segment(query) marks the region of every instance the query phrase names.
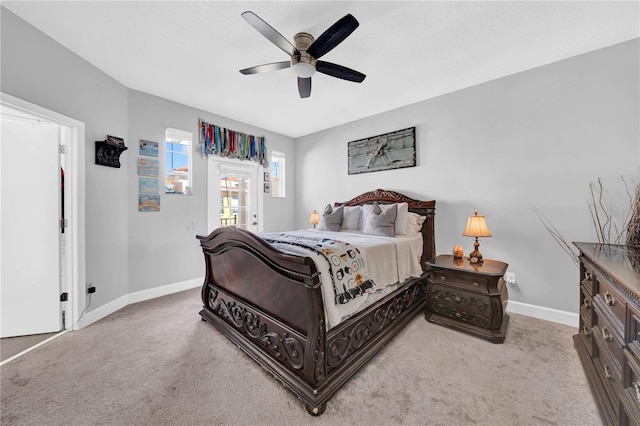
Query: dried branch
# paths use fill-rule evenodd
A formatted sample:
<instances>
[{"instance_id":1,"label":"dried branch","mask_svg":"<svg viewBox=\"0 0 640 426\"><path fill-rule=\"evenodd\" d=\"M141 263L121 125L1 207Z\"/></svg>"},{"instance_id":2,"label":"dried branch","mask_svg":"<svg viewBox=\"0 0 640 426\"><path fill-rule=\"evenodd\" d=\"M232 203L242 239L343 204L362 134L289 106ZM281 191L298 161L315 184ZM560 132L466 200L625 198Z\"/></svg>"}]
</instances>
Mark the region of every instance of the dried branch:
<instances>
[{"instance_id":1,"label":"dried branch","mask_svg":"<svg viewBox=\"0 0 640 426\"><path fill-rule=\"evenodd\" d=\"M535 213L543 225L556 242L557 242L566 254L569 255L576 265L579 266L579 258L578 254L574 251L573 246L568 243L561 234L549 220L540 210L530 203Z\"/></svg>"}]
</instances>

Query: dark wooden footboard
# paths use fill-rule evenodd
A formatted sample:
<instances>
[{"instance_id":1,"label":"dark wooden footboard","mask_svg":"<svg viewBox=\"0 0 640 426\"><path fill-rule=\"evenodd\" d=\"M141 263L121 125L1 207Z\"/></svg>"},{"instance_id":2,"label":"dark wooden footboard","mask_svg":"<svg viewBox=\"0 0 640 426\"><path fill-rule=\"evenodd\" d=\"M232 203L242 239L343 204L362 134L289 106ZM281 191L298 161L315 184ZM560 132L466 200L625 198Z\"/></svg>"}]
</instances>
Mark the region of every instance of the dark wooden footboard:
<instances>
[{"instance_id":1,"label":"dark wooden footboard","mask_svg":"<svg viewBox=\"0 0 640 426\"><path fill-rule=\"evenodd\" d=\"M276 249L252 233L233 227L216 229L207 237L198 236L204 253L206 274L202 290L203 308L200 313L201 317L219 330L304 402L308 412L314 415L322 414L328 401L338 389L425 307L426 274L409 280L397 290L327 332L320 278L313 259L304 256L290 255ZM433 216L436 202L419 202L389 191L377 190L368 194L383 202L398 202L398 195L410 201L409 208L427 217L423 230L425 237L425 252L422 256L431 259L435 251L433 240ZM362 197L362 202L371 200L371 196ZM357 201L353 200L346 205L355 205Z\"/></svg>"}]
</instances>

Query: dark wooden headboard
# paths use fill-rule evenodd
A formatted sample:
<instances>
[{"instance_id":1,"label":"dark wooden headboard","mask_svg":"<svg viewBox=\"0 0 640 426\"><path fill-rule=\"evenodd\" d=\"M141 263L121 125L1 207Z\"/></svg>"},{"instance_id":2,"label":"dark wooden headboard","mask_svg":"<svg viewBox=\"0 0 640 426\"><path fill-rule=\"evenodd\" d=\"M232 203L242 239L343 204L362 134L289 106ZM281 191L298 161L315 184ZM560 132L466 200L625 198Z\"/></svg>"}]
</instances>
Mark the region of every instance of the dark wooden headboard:
<instances>
[{"instance_id":1,"label":"dark wooden headboard","mask_svg":"<svg viewBox=\"0 0 640 426\"><path fill-rule=\"evenodd\" d=\"M388 190L376 189L376 190L364 193L346 202L336 202L333 206L352 206L376 203L383 204L401 203L406 202L408 205L408 210L426 217L421 230L423 238L423 252L421 262L423 270L425 269L425 262L434 260L436 255L435 246L435 229L434 224L435 208L436 200L426 201L416 200L394 191Z\"/></svg>"}]
</instances>

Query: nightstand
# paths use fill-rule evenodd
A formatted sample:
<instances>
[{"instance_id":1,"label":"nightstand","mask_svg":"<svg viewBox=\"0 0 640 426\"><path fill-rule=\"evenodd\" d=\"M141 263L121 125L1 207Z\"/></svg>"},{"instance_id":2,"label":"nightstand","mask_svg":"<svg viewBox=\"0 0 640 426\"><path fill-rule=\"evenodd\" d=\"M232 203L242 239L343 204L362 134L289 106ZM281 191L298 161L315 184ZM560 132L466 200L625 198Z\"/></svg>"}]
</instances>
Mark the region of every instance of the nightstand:
<instances>
[{"instance_id":1,"label":"nightstand","mask_svg":"<svg viewBox=\"0 0 640 426\"><path fill-rule=\"evenodd\" d=\"M455 258L451 255L440 255L432 262L427 262L427 290L428 308L425 316L428 321L460 330L479 337L487 339L494 343L503 343L505 338L508 324L508 316L505 312L508 300L507 286L503 278L509 264L493 260L485 260L481 263L470 263L468 258Z\"/></svg>"}]
</instances>

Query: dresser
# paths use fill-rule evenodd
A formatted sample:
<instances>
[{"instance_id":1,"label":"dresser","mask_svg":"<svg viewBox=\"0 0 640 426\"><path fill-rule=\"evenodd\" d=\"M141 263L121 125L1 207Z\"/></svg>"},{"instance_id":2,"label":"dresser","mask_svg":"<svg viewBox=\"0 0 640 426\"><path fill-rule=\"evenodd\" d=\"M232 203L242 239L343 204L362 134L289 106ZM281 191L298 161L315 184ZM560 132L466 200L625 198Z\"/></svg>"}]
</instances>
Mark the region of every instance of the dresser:
<instances>
[{"instance_id":1,"label":"dresser","mask_svg":"<svg viewBox=\"0 0 640 426\"><path fill-rule=\"evenodd\" d=\"M580 295L579 332L573 338L576 349L604 424L609 425L640 425L640 247L587 243L574 243L580 252Z\"/></svg>"},{"instance_id":2,"label":"dresser","mask_svg":"<svg viewBox=\"0 0 640 426\"><path fill-rule=\"evenodd\" d=\"M427 300L428 308L425 315L428 321L454 328L476 336L487 339L494 343L504 343L509 317L505 312L508 299L507 289L503 276L508 268L508 264L495 260L485 260L481 263L470 263L469 258L456 258L451 255L441 255L436 257L434 261L426 263L428 273L427 280Z\"/></svg>"}]
</instances>

